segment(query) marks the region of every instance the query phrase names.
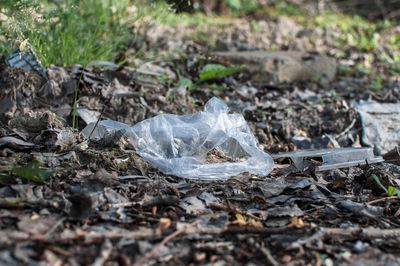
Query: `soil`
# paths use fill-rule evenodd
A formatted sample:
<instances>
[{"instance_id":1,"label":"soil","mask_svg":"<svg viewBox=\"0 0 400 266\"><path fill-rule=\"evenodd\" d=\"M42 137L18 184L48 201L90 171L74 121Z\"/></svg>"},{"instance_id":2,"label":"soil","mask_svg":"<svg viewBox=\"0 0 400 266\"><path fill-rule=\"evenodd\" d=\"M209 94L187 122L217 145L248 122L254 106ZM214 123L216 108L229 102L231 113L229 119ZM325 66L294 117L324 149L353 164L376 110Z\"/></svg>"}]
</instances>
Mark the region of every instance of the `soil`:
<instances>
[{"instance_id":1,"label":"soil","mask_svg":"<svg viewBox=\"0 0 400 266\"><path fill-rule=\"evenodd\" d=\"M224 154L223 152L215 148L213 149L207 153L205 160L205 163L216 163L233 162L240 162L240 159L238 158L233 158Z\"/></svg>"},{"instance_id":2,"label":"soil","mask_svg":"<svg viewBox=\"0 0 400 266\"><path fill-rule=\"evenodd\" d=\"M221 91L200 87L192 92L173 90L178 73L195 81L202 66L210 61L200 54L211 52L211 45L204 40L189 38L194 30L190 27L178 29L155 25L143 37L144 53L160 55L171 52L172 60L162 59L147 64L148 72L139 67L105 68L98 65L87 69L79 66L64 67L52 66L47 68L48 80L31 71L9 67L3 63L0 78L1 111L0 150L1 162L0 191L0 262L4 265L141 265L171 264L253 265L337 265L393 265L400 264L400 200L396 194L389 196L376 181L376 176L384 187L398 187L400 179L399 158L392 152L387 162L318 172L314 168L321 162L307 161L305 169L297 170L288 158L276 160L274 169L267 177L243 173L224 181L198 181L165 175L140 157L124 134L112 134L101 140L89 141L79 132L91 121L110 119L131 125L161 113L187 114L200 111L211 97L216 96L226 102L233 113L242 113L262 149L270 154L307 149L363 146L361 139L363 129L359 116L350 103L361 100L371 100L379 102L398 102L400 98L399 78L391 75L387 66L377 66L387 82L379 92L369 89L370 77L339 71L333 81L325 84L316 80L283 84L254 82L250 74L243 72L216 80L218 84L228 89ZM290 38L284 33L288 28L278 29L275 37L263 37L262 32L252 33L248 22L234 21L232 27L221 30L229 37L223 39L225 50L262 49L271 41L281 49L303 49L309 43L321 41L317 49L325 50L340 63L352 61L353 66L367 57L361 52L354 51L351 56L340 55L330 42L332 32L319 33L318 29L309 34L310 38ZM287 26L288 20L258 21L266 30ZM37 161L40 168L29 170L25 177L11 170ZM45 170L51 173L44 182L28 180L36 170ZM77 129L72 128L75 87L78 88L78 111ZM207 164L231 160L217 151L207 158ZM209 36L219 36L221 29L209 28ZM174 57L172 51L179 46L180 57ZM166 96L168 91L176 94L171 98Z\"/></svg>"}]
</instances>

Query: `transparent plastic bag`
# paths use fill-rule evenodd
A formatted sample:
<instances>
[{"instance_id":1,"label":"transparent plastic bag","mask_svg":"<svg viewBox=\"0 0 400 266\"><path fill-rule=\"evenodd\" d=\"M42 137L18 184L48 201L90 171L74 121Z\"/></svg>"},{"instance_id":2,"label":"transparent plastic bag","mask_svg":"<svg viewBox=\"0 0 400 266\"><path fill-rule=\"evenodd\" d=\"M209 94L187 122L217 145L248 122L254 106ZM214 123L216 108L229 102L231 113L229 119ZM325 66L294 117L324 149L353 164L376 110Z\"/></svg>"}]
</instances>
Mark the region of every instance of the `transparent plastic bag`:
<instances>
[{"instance_id":1,"label":"transparent plastic bag","mask_svg":"<svg viewBox=\"0 0 400 266\"><path fill-rule=\"evenodd\" d=\"M129 128L121 127L121 123L109 120L99 122L98 128L123 129L140 155L146 160L165 174L174 175L185 178L203 180L224 180L230 177L245 172L257 175L264 176L273 170L273 159L258 147L258 143L247 124L242 114L228 114L229 110L226 104L214 97L208 101L203 112L181 116L170 114L164 114L142 121ZM213 148L236 161L216 163L205 163L206 156ZM116 122L115 128L111 122ZM94 128L89 123L88 127ZM98 135L95 128L94 134Z\"/></svg>"}]
</instances>

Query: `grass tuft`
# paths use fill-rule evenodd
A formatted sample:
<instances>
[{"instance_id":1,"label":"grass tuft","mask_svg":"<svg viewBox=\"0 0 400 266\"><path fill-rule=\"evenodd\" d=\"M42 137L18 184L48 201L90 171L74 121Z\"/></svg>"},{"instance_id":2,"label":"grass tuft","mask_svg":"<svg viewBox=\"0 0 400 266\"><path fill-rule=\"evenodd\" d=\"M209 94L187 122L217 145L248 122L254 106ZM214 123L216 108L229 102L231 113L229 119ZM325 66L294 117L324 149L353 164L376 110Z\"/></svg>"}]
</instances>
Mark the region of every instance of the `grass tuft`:
<instances>
[{"instance_id":1,"label":"grass tuft","mask_svg":"<svg viewBox=\"0 0 400 266\"><path fill-rule=\"evenodd\" d=\"M134 37L133 24L139 17L138 13L129 15L127 8L131 6L129 0L112 1L108 0L88 0L82 1L72 0L60 1L54 0L50 1L26 0L3 0L0 4L1 27L0 50L2 54L10 53L23 40L28 39L44 66L54 64L66 66L79 63L84 66L93 61L98 60L113 61L121 51L129 39Z\"/></svg>"}]
</instances>

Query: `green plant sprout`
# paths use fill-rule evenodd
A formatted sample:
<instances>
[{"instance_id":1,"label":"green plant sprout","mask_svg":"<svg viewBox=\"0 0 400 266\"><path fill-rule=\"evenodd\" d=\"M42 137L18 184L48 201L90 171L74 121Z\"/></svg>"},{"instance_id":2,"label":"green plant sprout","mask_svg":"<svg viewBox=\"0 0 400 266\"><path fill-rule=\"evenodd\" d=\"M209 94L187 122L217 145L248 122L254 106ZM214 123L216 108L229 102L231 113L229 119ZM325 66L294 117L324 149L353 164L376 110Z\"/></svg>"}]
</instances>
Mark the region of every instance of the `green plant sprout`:
<instances>
[{"instance_id":1,"label":"green plant sprout","mask_svg":"<svg viewBox=\"0 0 400 266\"><path fill-rule=\"evenodd\" d=\"M392 186L388 186L388 188L387 188L384 186L382 184L379 179L375 174L371 174L372 179L373 178L380 188L382 188L388 195L389 196L393 196L398 195L396 196L400 197L400 190Z\"/></svg>"}]
</instances>

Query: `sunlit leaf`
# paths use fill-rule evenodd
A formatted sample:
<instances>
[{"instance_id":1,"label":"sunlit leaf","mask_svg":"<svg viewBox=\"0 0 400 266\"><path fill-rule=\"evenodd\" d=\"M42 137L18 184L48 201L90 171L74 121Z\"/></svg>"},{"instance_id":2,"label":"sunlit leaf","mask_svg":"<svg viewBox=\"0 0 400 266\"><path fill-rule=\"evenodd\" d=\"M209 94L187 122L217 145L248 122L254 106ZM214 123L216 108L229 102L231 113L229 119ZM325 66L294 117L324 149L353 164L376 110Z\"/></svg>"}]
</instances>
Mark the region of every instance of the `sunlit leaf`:
<instances>
[{"instance_id":1,"label":"sunlit leaf","mask_svg":"<svg viewBox=\"0 0 400 266\"><path fill-rule=\"evenodd\" d=\"M237 220L243 220L244 221L245 220L242 214L237 213L235 216Z\"/></svg>"},{"instance_id":2,"label":"sunlit leaf","mask_svg":"<svg viewBox=\"0 0 400 266\"><path fill-rule=\"evenodd\" d=\"M222 65L218 64L208 64L204 66L199 75L199 78L198 83L208 80L223 77L230 75L231 75L242 70L242 66L236 66L226 67Z\"/></svg>"},{"instance_id":3,"label":"sunlit leaf","mask_svg":"<svg viewBox=\"0 0 400 266\"><path fill-rule=\"evenodd\" d=\"M305 226L306 225L302 219L298 217L292 217L291 222L288 226L289 227L301 228Z\"/></svg>"},{"instance_id":4,"label":"sunlit leaf","mask_svg":"<svg viewBox=\"0 0 400 266\"><path fill-rule=\"evenodd\" d=\"M262 223L260 221L253 219L251 219L249 223L249 226L256 227L260 228L263 227Z\"/></svg>"},{"instance_id":5,"label":"sunlit leaf","mask_svg":"<svg viewBox=\"0 0 400 266\"><path fill-rule=\"evenodd\" d=\"M248 224L244 218L241 214L237 214L235 215L236 219L236 220L233 221L232 224L241 226L245 226L248 225Z\"/></svg>"},{"instance_id":6,"label":"sunlit leaf","mask_svg":"<svg viewBox=\"0 0 400 266\"><path fill-rule=\"evenodd\" d=\"M183 78L181 77L178 82L177 85L178 86L188 86L186 87L191 88L193 84L193 83L190 79L186 78Z\"/></svg>"},{"instance_id":7,"label":"sunlit leaf","mask_svg":"<svg viewBox=\"0 0 400 266\"><path fill-rule=\"evenodd\" d=\"M394 196L398 195L396 196L400 197L400 190L399 190L392 186L389 186L387 190L388 196Z\"/></svg>"}]
</instances>

